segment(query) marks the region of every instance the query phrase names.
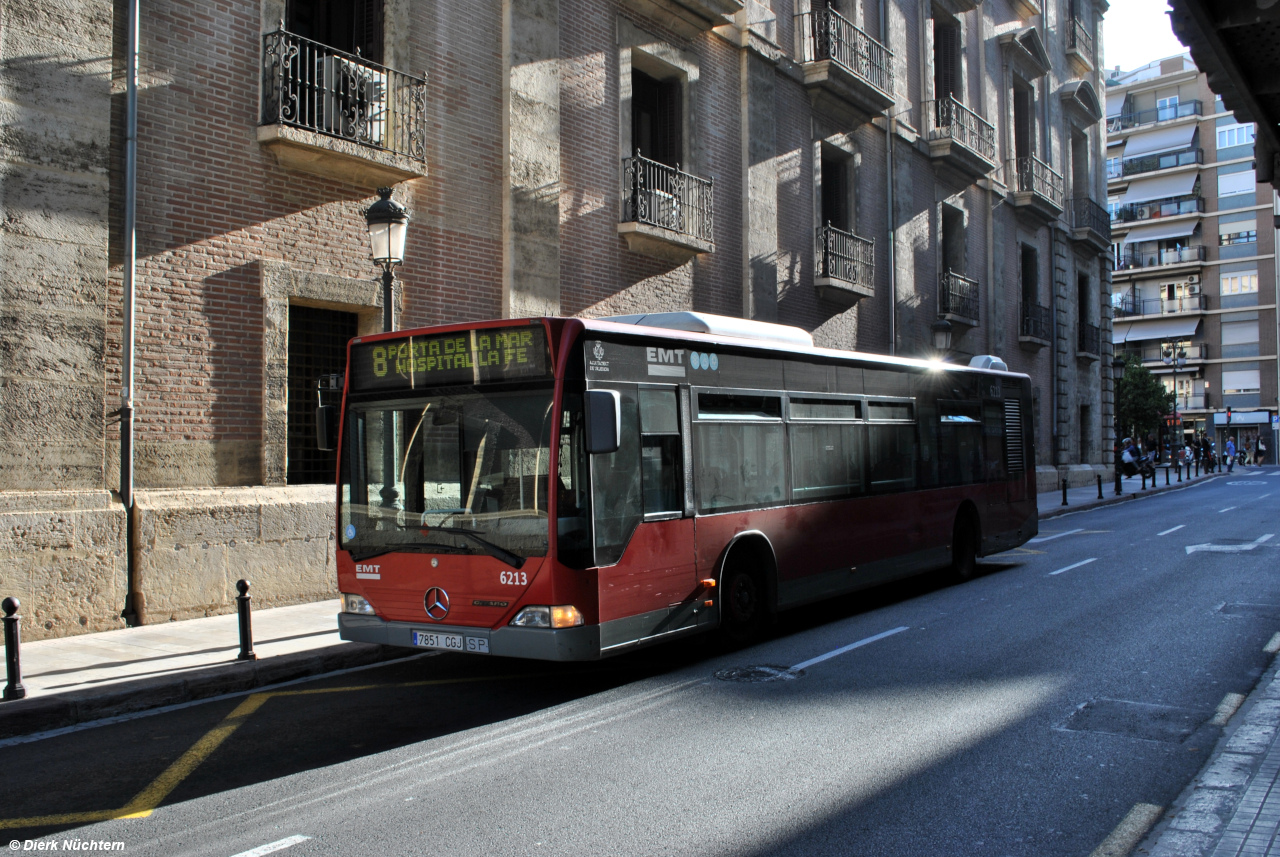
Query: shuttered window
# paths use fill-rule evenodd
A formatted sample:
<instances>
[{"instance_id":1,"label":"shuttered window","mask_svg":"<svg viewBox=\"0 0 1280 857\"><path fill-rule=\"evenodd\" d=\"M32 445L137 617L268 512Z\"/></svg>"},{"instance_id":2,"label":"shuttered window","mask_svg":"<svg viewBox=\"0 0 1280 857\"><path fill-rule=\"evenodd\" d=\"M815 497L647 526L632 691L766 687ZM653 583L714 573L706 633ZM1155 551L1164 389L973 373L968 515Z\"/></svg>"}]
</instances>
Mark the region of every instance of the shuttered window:
<instances>
[{"instance_id":1,"label":"shuttered window","mask_svg":"<svg viewBox=\"0 0 1280 857\"><path fill-rule=\"evenodd\" d=\"M639 151L643 157L674 167L682 161L682 132L683 122L681 82L678 78L659 80L641 71L632 70L632 148Z\"/></svg>"},{"instance_id":2,"label":"shuttered window","mask_svg":"<svg viewBox=\"0 0 1280 857\"><path fill-rule=\"evenodd\" d=\"M934 19L934 28L935 97L940 100L955 94L959 101L960 87L960 28L958 24L939 21Z\"/></svg>"}]
</instances>

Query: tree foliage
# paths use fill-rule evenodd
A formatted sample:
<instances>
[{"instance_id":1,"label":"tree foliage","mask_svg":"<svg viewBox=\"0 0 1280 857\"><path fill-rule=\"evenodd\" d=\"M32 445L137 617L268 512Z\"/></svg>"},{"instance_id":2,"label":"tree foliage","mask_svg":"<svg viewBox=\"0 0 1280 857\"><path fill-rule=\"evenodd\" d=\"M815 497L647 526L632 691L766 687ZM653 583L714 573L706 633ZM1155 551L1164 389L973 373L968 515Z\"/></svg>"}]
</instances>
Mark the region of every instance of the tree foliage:
<instances>
[{"instance_id":1,"label":"tree foliage","mask_svg":"<svg viewBox=\"0 0 1280 857\"><path fill-rule=\"evenodd\" d=\"M1163 384L1143 365L1139 356L1129 352L1125 357L1126 366L1123 378L1118 383L1116 393L1116 406L1122 436L1143 437L1157 432L1164 416L1173 412L1175 400L1174 393L1166 390Z\"/></svg>"}]
</instances>

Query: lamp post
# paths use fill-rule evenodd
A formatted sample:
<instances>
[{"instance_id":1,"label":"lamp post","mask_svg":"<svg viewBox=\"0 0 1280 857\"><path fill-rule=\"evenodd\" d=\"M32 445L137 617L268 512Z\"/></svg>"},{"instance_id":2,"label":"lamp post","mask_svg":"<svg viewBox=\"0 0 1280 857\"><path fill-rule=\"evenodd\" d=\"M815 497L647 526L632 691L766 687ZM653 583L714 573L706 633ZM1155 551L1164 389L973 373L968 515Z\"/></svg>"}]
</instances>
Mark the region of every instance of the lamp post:
<instances>
[{"instance_id":1,"label":"lamp post","mask_svg":"<svg viewBox=\"0 0 1280 857\"><path fill-rule=\"evenodd\" d=\"M1114 453L1114 491L1116 496L1120 496L1122 492L1122 469L1121 432L1118 396L1118 386L1125 372L1126 364L1123 358L1115 356L1112 361L1113 385Z\"/></svg>"},{"instance_id":2,"label":"lamp post","mask_svg":"<svg viewBox=\"0 0 1280 857\"><path fill-rule=\"evenodd\" d=\"M382 280L383 292L383 332L393 331L393 317L392 296L394 279L393 268L403 262L409 216L405 207L391 198L392 188L378 188L380 199L371 205L365 213L373 261L383 268Z\"/></svg>"},{"instance_id":3,"label":"lamp post","mask_svg":"<svg viewBox=\"0 0 1280 857\"><path fill-rule=\"evenodd\" d=\"M383 331L388 332L394 329L393 301L394 267L403 262L409 216L406 208L391 198L392 188L383 187L378 189L379 199L368 208L365 214L373 261L382 267ZM394 510L399 508L399 495L396 486L396 448L394 411L383 410L383 440L381 505L385 509Z\"/></svg>"},{"instance_id":4,"label":"lamp post","mask_svg":"<svg viewBox=\"0 0 1280 857\"><path fill-rule=\"evenodd\" d=\"M940 361L944 359L950 350L953 336L953 331L951 323L945 319L940 318L931 325L932 343Z\"/></svg>"},{"instance_id":5,"label":"lamp post","mask_svg":"<svg viewBox=\"0 0 1280 857\"><path fill-rule=\"evenodd\" d=\"M1172 429L1179 430L1177 382L1177 370L1186 365L1186 351L1175 342L1168 342L1162 348L1162 361L1172 369L1174 399L1173 422ZM1171 462L1174 454L1173 445L1171 441Z\"/></svg>"}]
</instances>

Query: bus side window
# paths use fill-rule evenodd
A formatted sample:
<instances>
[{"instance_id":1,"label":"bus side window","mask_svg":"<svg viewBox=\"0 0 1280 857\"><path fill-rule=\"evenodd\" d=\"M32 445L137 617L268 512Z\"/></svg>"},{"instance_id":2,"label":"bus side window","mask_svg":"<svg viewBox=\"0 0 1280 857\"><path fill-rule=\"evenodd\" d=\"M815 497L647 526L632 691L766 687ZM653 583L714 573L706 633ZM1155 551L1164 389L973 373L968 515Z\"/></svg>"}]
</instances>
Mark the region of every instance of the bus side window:
<instances>
[{"instance_id":1,"label":"bus side window","mask_svg":"<svg viewBox=\"0 0 1280 857\"><path fill-rule=\"evenodd\" d=\"M873 422L869 428L870 487L873 492L892 492L913 490L916 486L916 425L907 422L880 424ZM914 409L911 403L891 402L868 402L868 416L870 420L914 420Z\"/></svg>"},{"instance_id":2,"label":"bus side window","mask_svg":"<svg viewBox=\"0 0 1280 857\"><path fill-rule=\"evenodd\" d=\"M674 387L665 389L640 389L639 394L640 417L642 437L641 448L643 495L643 507L645 515L683 512L683 471L677 395Z\"/></svg>"},{"instance_id":3,"label":"bus side window","mask_svg":"<svg viewBox=\"0 0 1280 857\"><path fill-rule=\"evenodd\" d=\"M621 430L618 449L613 453L591 455L590 460L592 475L596 566L615 565L620 559L630 538L642 516L640 438L636 389L631 385L619 385Z\"/></svg>"},{"instance_id":4,"label":"bus side window","mask_svg":"<svg viewBox=\"0 0 1280 857\"><path fill-rule=\"evenodd\" d=\"M982 427L978 405L969 402L941 401L939 405L939 458L942 486L956 486L983 481L981 466Z\"/></svg>"}]
</instances>

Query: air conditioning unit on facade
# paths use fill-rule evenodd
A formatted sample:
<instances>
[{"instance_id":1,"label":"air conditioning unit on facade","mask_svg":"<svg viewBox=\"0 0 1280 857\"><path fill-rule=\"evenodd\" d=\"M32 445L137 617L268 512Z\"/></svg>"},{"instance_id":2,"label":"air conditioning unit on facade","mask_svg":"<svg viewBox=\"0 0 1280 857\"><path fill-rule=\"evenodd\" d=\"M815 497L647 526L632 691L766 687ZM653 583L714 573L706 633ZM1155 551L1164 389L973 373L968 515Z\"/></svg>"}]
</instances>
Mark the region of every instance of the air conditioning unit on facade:
<instances>
[{"instance_id":1,"label":"air conditioning unit on facade","mask_svg":"<svg viewBox=\"0 0 1280 857\"><path fill-rule=\"evenodd\" d=\"M1197 295L1201 294L1201 286L1197 283L1189 283L1186 289L1186 295Z\"/></svg>"},{"instance_id":2,"label":"air conditioning unit on facade","mask_svg":"<svg viewBox=\"0 0 1280 857\"><path fill-rule=\"evenodd\" d=\"M1200 281L1200 275L1196 274L1189 274L1187 278L1187 283L1192 284L1198 284Z\"/></svg>"}]
</instances>

